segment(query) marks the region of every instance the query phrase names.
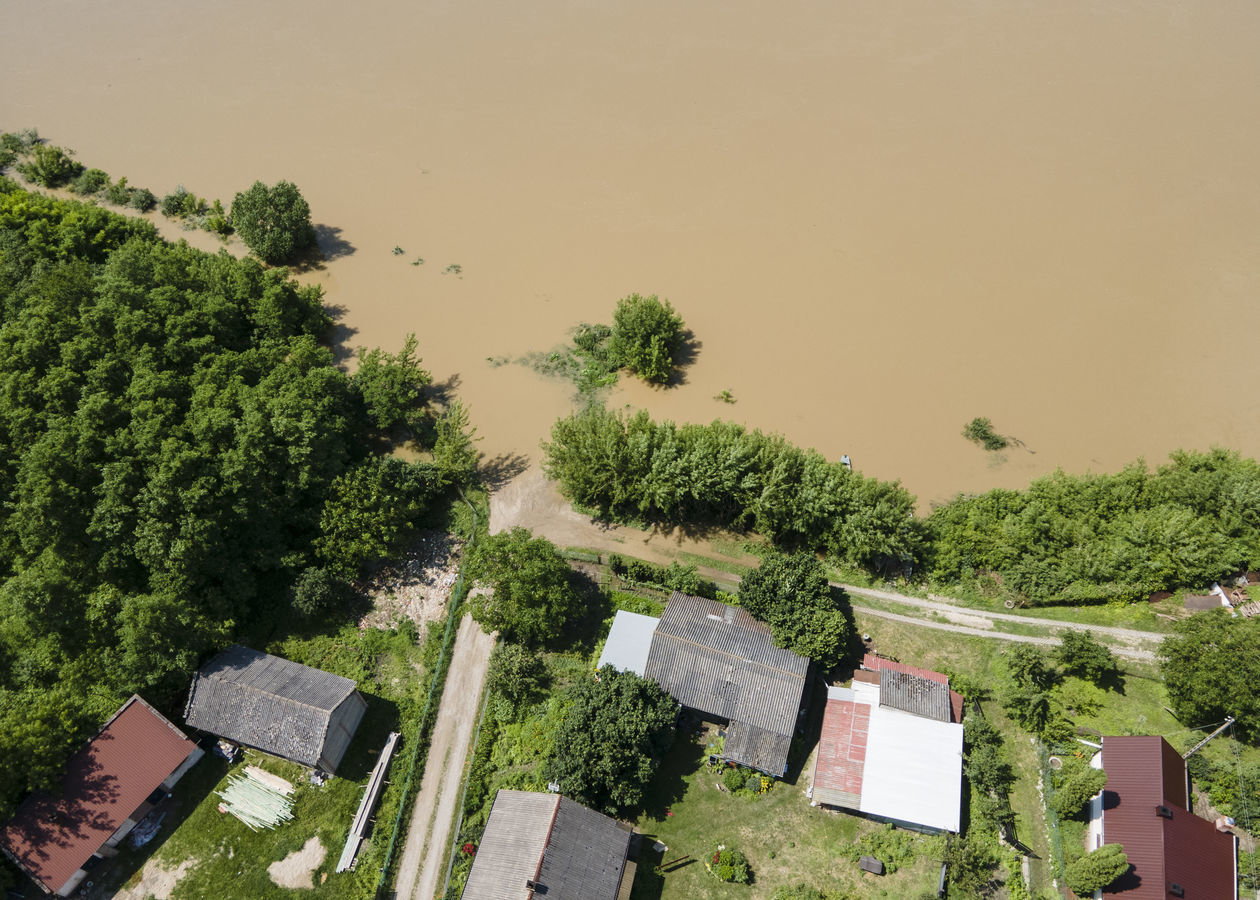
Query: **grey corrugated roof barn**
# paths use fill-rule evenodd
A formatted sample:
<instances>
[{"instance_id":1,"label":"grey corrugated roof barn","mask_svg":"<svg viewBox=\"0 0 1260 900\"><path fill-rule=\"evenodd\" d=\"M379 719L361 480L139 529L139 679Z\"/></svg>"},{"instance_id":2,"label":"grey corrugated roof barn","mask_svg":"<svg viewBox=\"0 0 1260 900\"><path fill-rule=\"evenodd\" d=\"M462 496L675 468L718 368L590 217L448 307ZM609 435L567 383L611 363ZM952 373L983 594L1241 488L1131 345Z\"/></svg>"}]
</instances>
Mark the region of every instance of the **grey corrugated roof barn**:
<instances>
[{"instance_id":1,"label":"grey corrugated roof barn","mask_svg":"<svg viewBox=\"0 0 1260 900\"><path fill-rule=\"evenodd\" d=\"M654 681L685 706L729 722L724 752L725 758L777 776L785 775L791 739L797 726L810 660L775 645L768 628L743 610L719 602L674 592L651 636L650 648L639 674ZM637 630L627 638L624 627L619 630L617 619L607 641L601 663L635 655L622 652L627 639L637 647L643 642Z\"/></svg>"},{"instance_id":2,"label":"grey corrugated roof barn","mask_svg":"<svg viewBox=\"0 0 1260 900\"><path fill-rule=\"evenodd\" d=\"M329 772L335 772L368 705L352 680L235 644L209 661L193 678L185 713L187 725L245 745Z\"/></svg>"},{"instance_id":3,"label":"grey corrugated roof barn","mask_svg":"<svg viewBox=\"0 0 1260 900\"><path fill-rule=\"evenodd\" d=\"M465 900L524 900L545 895L548 900L614 900L622 895L622 883L633 881L634 867L627 863L631 833L612 819L556 794L501 790L496 795L461 898Z\"/></svg>"}]
</instances>

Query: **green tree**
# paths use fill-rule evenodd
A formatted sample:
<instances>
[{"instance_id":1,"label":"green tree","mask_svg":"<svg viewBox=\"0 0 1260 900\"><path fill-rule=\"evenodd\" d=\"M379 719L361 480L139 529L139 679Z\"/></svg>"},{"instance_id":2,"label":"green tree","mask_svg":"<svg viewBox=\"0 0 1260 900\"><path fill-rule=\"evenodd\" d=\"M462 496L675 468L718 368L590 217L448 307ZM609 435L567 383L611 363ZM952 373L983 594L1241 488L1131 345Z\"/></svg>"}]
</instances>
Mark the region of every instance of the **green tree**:
<instances>
[{"instance_id":1,"label":"green tree","mask_svg":"<svg viewBox=\"0 0 1260 900\"><path fill-rule=\"evenodd\" d=\"M667 300L661 300L655 295L642 296L636 293L621 299L616 307L609 345L609 352L613 360L649 382L666 383L672 376L677 355L682 348L684 340L684 323Z\"/></svg>"},{"instance_id":2,"label":"green tree","mask_svg":"<svg viewBox=\"0 0 1260 900\"><path fill-rule=\"evenodd\" d=\"M354 577L363 563L386 557L395 550L401 537L442 489L442 480L436 468L427 464L412 464L393 457L373 457L347 471L332 483L320 517L320 535L315 542L315 549L330 571L342 577Z\"/></svg>"},{"instance_id":3,"label":"green tree","mask_svg":"<svg viewBox=\"0 0 1260 900\"><path fill-rule=\"evenodd\" d=\"M641 804L645 790L672 741L679 705L656 684L631 672L620 672L606 665L598 673L598 679L580 679L566 693L567 709L555 735L553 747L543 767L543 778L558 783L561 793L594 808L617 816Z\"/></svg>"},{"instance_id":4,"label":"green tree","mask_svg":"<svg viewBox=\"0 0 1260 900\"><path fill-rule=\"evenodd\" d=\"M545 538L534 538L526 528L516 528L479 540L469 552L466 563L466 575L490 588L489 592L476 592L469 597L470 612L486 632L497 631L508 640L532 647L557 639L566 633L567 626L581 614L581 602L571 583L571 568L552 543Z\"/></svg>"},{"instance_id":5,"label":"green tree","mask_svg":"<svg viewBox=\"0 0 1260 900\"><path fill-rule=\"evenodd\" d=\"M378 348L369 351L361 347L358 352L358 367L352 379L353 384L363 400L369 420L378 428L389 430L401 425L414 425L415 413L421 401L421 390L432 382L431 373L421 367L416 351L418 344L415 334L408 334L399 353L390 355Z\"/></svg>"},{"instance_id":6,"label":"green tree","mask_svg":"<svg viewBox=\"0 0 1260 900\"><path fill-rule=\"evenodd\" d=\"M306 616L318 616L345 605L351 596L351 591L347 583L325 568L311 567L302 571L294 585L292 603L295 610Z\"/></svg>"},{"instance_id":7,"label":"green tree","mask_svg":"<svg viewBox=\"0 0 1260 900\"><path fill-rule=\"evenodd\" d=\"M449 481L455 484L469 484L476 473L480 457L475 445L480 438L476 436L476 428L472 426L468 410L461 401L455 398L435 421L435 438L432 452L434 462Z\"/></svg>"},{"instance_id":8,"label":"green tree","mask_svg":"<svg viewBox=\"0 0 1260 900\"><path fill-rule=\"evenodd\" d=\"M1082 897L1092 896L1095 891L1107 887L1127 871L1129 867L1127 856L1120 844L1104 844L1067 866L1065 874L1067 885L1073 892Z\"/></svg>"},{"instance_id":9,"label":"green tree","mask_svg":"<svg viewBox=\"0 0 1260 900\"><path fill-rule=\"evenodd\" d=\"M1174 625L1173 633L1162 642L1158 655L1160 667L1171 705L1180 721L1194 724L1221 721L1228 715L1234 715L1240 733L1252 739L1260 732L1260 697L1253 688L1260 678L1260 618L1232 618L1225 610L1212 610L1183 619Z\"/></svg>"},{"instance_id":10,"label":"green tree","mask_svg":"<svg viewBox=\"0 0 1260 900\"><path fill-rule=\"evenodd\" d=\"M800 552L789 554L775 552L766 556L758 568L744 576L739 587L739 602L753 617L768 624L777 645L812 659L825 671L842 660L852 633L851 625L836 601L822 564L812 553Z\"/></svg>"},{"instance_id":11,"label":"green tree","mask_svg":"<svg viewBox=\"0 0 1260 900\"><path fill-rule=\"evenodd\" d=\"M309 205L292 182L282 181L270 188L257 180L247 191L236 194L231 207L231 223L246 245L265 262L273 265L285 262L316 241L311 221Z\"/></svg>"},{"instance_id":12,"label":"green tree","mask_svg":"<svg viewBox=\"0 0 1260 900\"><path fill-rule=\"evenodd\" d=\"M1116 658L1110 649L1096 640L1088 632L1072 629L1062 633L1060 645L1054 651L1056 659L1066 674L1073 675L1095 683L1116 679L1119 673Z\"/></svg>"},{"instance_id":13,"label":"green tree","mask_svg":"<svg viewBox=\"0 0 1260 900\"><path fill-rule=\"evenodd\" d=\"M1051 801L1052 809L1062 817L1076 816L1096 794L1105 786L1107 779L1105 771L1088 767L1081 767L1079 771L1072 773L1056 791Z\"/></svg>"}]
</instances>

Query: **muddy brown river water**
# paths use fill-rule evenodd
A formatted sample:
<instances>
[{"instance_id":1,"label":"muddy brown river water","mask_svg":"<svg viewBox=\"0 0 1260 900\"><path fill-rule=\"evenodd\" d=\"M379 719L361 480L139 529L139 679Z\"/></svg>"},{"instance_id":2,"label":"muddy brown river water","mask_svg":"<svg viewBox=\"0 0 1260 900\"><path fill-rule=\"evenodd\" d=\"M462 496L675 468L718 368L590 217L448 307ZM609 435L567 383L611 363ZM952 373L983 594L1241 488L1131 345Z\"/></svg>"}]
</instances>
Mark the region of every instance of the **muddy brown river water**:
<instances>
[{"instance_id":1,"label":"muddy brown river water","mask_svg":"<svg viewBox=\"0 0 1260 900\"><path fill-rule=\"evenodd\" d=\"M926 503L963 491L1018 485L1050 469L1110 471L1139 456L1158 462L1173 448L1222 445L1260 456L1260 177L1260 3L1174 0L989 0L636 2L240 2L12 0L0 8L0 129L34 126L88 163L164 194L178 184L225 201L255 180L293 179L309 200L332 259L313 278L341 310L349 343L397 348L415 330L427 365L469 402L487 453L535 456L552 420L570 409L571 389L517 366L491 367L486 359L552 347L576 321L607 321L617 298L633 291L669 296L702 345L683 386L661 391L624 383L609 400L680 420L739 419L907 485ZM958 433L977 414L1026 444L998 458L967 443Z\"/></svg>"}]
</instances>

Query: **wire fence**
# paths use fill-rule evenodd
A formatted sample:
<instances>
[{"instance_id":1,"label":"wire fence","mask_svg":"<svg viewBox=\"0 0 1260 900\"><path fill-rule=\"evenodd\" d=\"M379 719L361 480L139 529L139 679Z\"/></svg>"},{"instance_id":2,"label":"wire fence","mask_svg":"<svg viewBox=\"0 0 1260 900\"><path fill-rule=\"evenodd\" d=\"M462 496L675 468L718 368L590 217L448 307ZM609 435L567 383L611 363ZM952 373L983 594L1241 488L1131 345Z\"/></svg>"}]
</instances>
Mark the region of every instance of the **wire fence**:
<instances>
[{"instance_id":1,"label":"wire fence","mask_svg":"<svg viewBox=\"0 0 1260 900\"><path fill-rule=\"evenodd\" d=\"M411 804L417 764L422 750L427 748L430 714L433 710L433 701L438 689L444 682L456 625L460 617L460 608L467 592L467 585L462 560L459 573L452 590L447 613L447 621L437 664L433 674L421 718L412 738L413 746L403 791L375 891L375 898L386 896L386 886L391 876L395 850L402 826L403 816L408 811ZM476 539L478 522L476 510L461 493L461 497L472 512L472 526L466 548L471 548ZM424 764L421 763L419 772L423 773Z\"/></svg>"}]
</instances>

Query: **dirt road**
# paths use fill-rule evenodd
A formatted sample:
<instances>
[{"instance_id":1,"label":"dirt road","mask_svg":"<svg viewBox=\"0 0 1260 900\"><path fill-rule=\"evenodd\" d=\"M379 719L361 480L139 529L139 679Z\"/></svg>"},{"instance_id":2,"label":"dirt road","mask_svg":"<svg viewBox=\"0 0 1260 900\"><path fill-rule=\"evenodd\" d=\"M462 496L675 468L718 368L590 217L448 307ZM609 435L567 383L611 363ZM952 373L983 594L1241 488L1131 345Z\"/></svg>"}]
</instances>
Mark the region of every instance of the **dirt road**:
<instances>
[{"instance_id":1,"label":"dirt road","mask_svg":"<svg viewBox=\"0 0 1260 900\"><path fill-rule=\"evenodd\" d=\"M493 531L520 525L546 537L558 546L578 546L606 552L621 552L658 563L670 563L681 550L707 556L713 553L704 538L679 531L645 531L627 526L602 523L575 511L537 467L530 468L493 495L490 523ZM1150 661L1163 634L1117 627L1087 626L1072 622L968 608L940 596L924 599L896 592L835 583L857 601L863 597L939 614L948 620L944 622L855 605L855 612L901 621L922 627L1000 640L1049 646L1059 643L1054 635L1068 628L1085 628L1092 634L1112 645L1117 654L1133 660ZM1047 630L1047 636L1014 634L997 628L999 622ZM700 568L700 575L724 582L738 582L738 575ZM751 557L742 562L756 566L756 559Z\"/></svg>"},{"instance_id":2,"label":"dirt road","mask_svg":"<svg viewBox=\"0 0 1260 900\"><path fill-rule=\"evenodd\" d=\"M401 900L432 900L441 889L444 872L442 856L452 839L451 830L461 788L468 749L479 710L478 702L494 643L494 636L485 634L468 615L460 623L435 723L420 790L415 802L397 878L395 896Z\"/></svg>"}]
</instances>

